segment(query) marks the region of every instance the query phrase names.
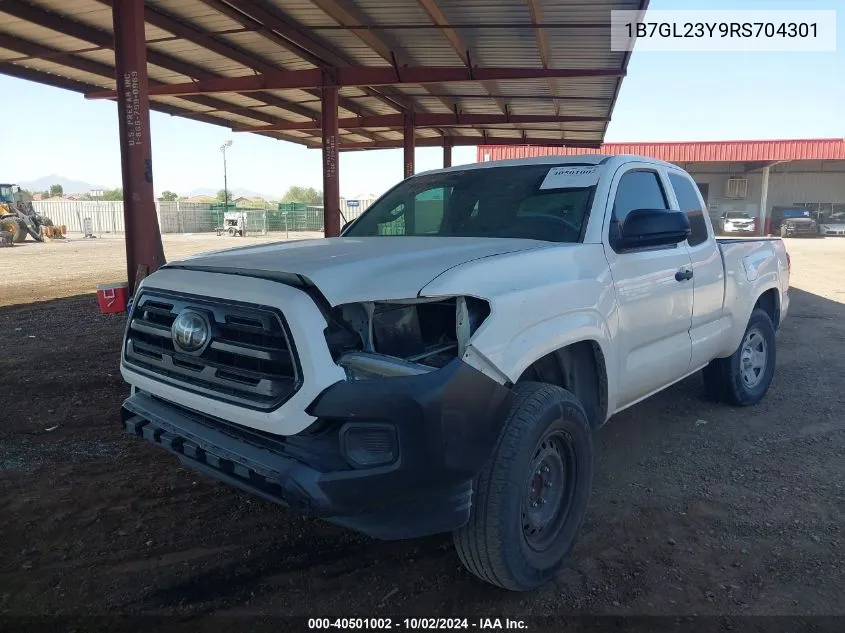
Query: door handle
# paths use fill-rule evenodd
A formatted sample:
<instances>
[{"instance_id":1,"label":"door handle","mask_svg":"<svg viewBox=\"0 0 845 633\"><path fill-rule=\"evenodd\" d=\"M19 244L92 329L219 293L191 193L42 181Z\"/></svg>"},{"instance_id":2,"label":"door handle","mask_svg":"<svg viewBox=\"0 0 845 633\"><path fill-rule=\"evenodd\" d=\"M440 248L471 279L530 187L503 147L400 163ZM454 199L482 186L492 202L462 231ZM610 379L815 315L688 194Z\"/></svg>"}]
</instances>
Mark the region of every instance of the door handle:
<instances>
[{"instance_id":1,"label":"door handle","mask_svg":"<svg viewBox=\"0 0 845 633\"><path fill-rule=\"evenodd\" d=\"M693 272L690 268L685 270L681 270L675 273L675 277L676 281L680 282L689 280L693 278Z\"/></svg>"}]
</instances>

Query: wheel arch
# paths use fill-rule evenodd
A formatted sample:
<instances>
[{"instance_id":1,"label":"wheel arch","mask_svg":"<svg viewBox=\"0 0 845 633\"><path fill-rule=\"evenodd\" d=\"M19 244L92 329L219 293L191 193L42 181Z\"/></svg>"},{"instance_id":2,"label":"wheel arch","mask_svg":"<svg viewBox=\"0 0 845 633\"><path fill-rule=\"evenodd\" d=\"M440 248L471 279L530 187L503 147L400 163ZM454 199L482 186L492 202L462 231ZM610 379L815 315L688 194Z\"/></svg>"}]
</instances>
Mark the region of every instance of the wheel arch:
<instances>
[{"instance_id":1,"label":"wheel arch","mask_svg":"<svg viewBox=\"0 0 845 633\"><path fill-rule=\"evenodd\" d=\"M768 288L760 294L753 306L752 310L759 308L765 311L771 319L776 332L780 327L780 313L781 309L780 302L780 294L776 288Z\"/></svg>"},{"instance_id":2,"label":"wheel arch","mask_svg":"<svg viewBox=\"0 0 845 633\"><path fill-rule=\"evenodd\" d=\"M597 340L587 339L568 344L552 351L535 360L522 371L516 383L529 381L546 383L559 386L573 393L582 405L593 429L604 424L608 416L609 402L608 375L605 354Z\"/></svg>"},{"instance_id":3,"label":"wheel arch","mask_svg":"<svg viewBox=\"0 0 845 633\"><path fill-rule=\"evenodd\" d=\"M754 310L759 308L764 310L772 321L776 332L778 330L781 311L781 297L780 282L775 273L769 272L760 284L740 284L732 288L726 297L726 315L731 317L729 326L723 333L724 339L723 344L714 358L725 358L733 354L741 342L750 318Z\"/></svg>"}]
</instances>

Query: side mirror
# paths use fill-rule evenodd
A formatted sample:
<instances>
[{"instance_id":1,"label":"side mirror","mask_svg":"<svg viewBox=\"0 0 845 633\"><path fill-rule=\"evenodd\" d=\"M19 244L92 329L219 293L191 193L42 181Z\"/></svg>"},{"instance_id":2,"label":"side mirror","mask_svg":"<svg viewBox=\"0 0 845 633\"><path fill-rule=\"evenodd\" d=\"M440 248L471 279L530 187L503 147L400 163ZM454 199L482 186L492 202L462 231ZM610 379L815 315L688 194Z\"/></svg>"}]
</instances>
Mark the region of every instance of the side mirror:
<instances>
[{"instance_id":1,"label":"side mirror","mask_svg":"<svg viewBox=\"0 0 845 633\"><path fill-rule=\"evenodd\" d=\"M691 230L687 214L680 211L670 211L658 209L636 209L629 213L622 224L618 246L624 249L630 249L657 246L677 245L689 237Z\"/></svg>"},{"instance_id":2,"label":"side mirror","mask_svg":"<svg viewBox=\"0 0 845 633\"><path fill-rule=\"evenodd\" d=\"M342 235L346 230L354 221L355 220L350 220L343 224L340 230L340 234Z\"/></svg>"}]
</instances>

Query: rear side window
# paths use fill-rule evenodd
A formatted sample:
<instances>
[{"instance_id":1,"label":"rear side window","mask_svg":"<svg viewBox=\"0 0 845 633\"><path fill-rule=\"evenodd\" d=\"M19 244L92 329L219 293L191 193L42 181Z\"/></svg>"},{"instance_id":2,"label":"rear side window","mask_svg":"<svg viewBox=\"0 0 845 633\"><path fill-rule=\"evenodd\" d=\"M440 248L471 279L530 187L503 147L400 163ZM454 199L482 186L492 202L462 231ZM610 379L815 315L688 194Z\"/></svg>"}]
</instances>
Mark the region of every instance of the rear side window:
<instances>
[{"instance_id":1,"label":"rear side window","mask_svg":"<svg viewBox=\"0 0 845 633\"><path fill-rule=\"evenodd\" d=\"M681 210L687 214L691 229L691 233L688 239L689 246L695 246L705 242L708 238L707 224L704 217L704 213L697 189L690 180L679 174L669 172L669 180L675 192Z\"/></svg>"}]
</instances>

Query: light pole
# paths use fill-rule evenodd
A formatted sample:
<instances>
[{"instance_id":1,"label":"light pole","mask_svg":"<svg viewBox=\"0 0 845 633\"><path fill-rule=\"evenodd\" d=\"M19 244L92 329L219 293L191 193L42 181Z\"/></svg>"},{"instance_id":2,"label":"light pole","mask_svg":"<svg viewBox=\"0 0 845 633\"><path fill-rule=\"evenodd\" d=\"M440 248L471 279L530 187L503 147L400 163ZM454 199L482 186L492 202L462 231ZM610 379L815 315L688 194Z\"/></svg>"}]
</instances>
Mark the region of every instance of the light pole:
<instances>
[{"instance_id":1,"label":"light pole","mask_svg":"<svg viewBox=\"0 0 845 633\"><path fill-rule=\"evenodd\" d=\"M232 140L228 140L219 148L223 155L224 177L224 213L228 206L228 197L227 178L226 155L226 151L232 144Z\"/></svg>"}]
</instances>

